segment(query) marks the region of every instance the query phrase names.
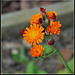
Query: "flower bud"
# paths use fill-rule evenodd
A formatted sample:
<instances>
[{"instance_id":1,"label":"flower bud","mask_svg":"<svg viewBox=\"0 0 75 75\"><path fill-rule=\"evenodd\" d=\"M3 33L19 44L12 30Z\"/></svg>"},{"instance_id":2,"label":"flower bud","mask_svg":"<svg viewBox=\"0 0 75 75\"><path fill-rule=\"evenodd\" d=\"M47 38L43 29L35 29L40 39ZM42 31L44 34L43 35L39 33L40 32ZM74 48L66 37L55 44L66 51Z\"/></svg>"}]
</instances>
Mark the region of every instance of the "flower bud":
<instances>
[{"instance_id":1,"label":"flower bud","mask_svg":"<svg viewBox=\"0 0 75 75\"><path fill-rule=\"evenodd\" d=\"M53 22L56 18L56 16L54 12L53 15L51 19L52 19Z\"/></svg>"},{"instance_id":2,"label":"flower bud","mask_svg":"<svg viewBox=\"0 0 75 75\"><path fill-rule=\"evenodd\" d=\"M56 19L57 13L53 11L50 11L47 13L46 14L50 20L54 21Z\"/></svg>"},{"instance_id":3,"label":"flower bud","mask_svg":"<svg viewBox=\"0 0 75 75\"><path fill-rule=\"evenodd\" d=\"M23 35L24 34L24 30L22 29L20 33Z\"/></svg>"},{"instance_id":4,"label":"flower bud","mask_svg":"<svg viewBox=\"0 0 75 75\"><path fill-rule=\"evenodd\" d=\"M39 19L39 24L42 25L43 23L42 19L40 17Z\"/></svg>"},{"instance_id":5,"label":"flower bud","mask_svg":"<svg viewBox=\"0 0 75 75\"><path fill-rule=\"evenodd\" d=\"M50 46L54 44L54 40L50 40L48 43L49 46L50 44Z\"/></svg>"},{"instance_id":6,"label":"flower bud","mask_svg":"<svg viewBox=\"0 0 75 75\"><path fill-rule=\"evenodd\" d=\"M41 7L40 6L40 10L43 16L45 14L45 10L47 9L45 9Z\"/></svg>"}]
</instances>

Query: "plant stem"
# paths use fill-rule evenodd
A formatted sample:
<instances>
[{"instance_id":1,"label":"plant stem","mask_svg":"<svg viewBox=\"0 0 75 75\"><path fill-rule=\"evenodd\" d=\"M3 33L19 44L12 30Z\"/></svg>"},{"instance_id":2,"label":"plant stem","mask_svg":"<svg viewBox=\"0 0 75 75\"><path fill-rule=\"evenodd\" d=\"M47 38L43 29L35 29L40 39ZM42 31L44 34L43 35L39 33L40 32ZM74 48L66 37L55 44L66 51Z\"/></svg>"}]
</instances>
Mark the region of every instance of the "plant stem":
<instances>
[{"instance_id":1,"label":"plant stem","mask_svg":"<svg viewBox=\"0 0 75 75\"><path fill-rule=\"evenodd\" d=\"M57 52L55 51L52 52L52 53L46 56L42 56L42 57L46 57L45 58L50 56L54 54L55 53Z\"/></svg>"},{"instance_id":2,"label":"plant stem","mask_svg":"<svg viewBox=\"0 0 75 75\"><path fill-rule=\"evenodd\" d=\"M67 64L63 56L62 55L55 46L52 46L58 54L62 60L63 62L63 63L67 69L70 73L73 73Z\"/></svg>"}]
</instances>

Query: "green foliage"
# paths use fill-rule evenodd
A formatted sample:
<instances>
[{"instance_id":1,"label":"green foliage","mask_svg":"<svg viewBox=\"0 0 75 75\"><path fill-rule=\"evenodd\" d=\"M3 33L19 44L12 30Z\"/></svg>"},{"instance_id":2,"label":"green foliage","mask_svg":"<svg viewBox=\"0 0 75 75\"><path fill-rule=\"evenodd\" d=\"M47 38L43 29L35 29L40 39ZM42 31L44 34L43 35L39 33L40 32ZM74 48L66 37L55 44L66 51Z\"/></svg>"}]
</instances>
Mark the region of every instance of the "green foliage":
<instances>
[{"instance_id":1,"label":"green foliage","mask_svg":"<svg viewBox=\"0 0 75 75\"><path fill-rule=\"evenodd\" d=\"M38 74L48 74L46 72L42 70L38 70L37 73Z\"/></svg>"},{"instance_id":2,"label":"green foliage","mask_svg":"<svg viewBox=\"0 0 75 75\"><path fill-rule=\"evenodd\" d=\"M53 50L49 45L43 44L43 48L44 48L43 54L48 54Z\"/></svg>"},{"instance_id":3,"label":"green foliage","mask_svg":"<svg viewBox=\"0 0 75 75\"><path fill-rule=\"evenodd\" d=\"M27 73L34 73L34 62L32 60L27 66L27 70L26 68Z\"/></svg>"},{"instance_id":4,"label":"green foliage","mask_svg":"<svg viewBox=\"0 0 75 75\"><path fill-rule=\"evenodd\" d=\"M70 70L71 69L74 73L74 56L69 63Z\"/></svg>"},{"instance_id":5,"label":"green foliage","mask_svg":"<svg viewBox=\"0 0 75 75\"><path fill-rule=\"evenodd\" d=\"M58 74L68 74L67 70L65 69L58 71Z\"/></svg>"},{"instance_id":6,"label":"green foliage","mask_svg":"<svg viewBox=\"0 0 75 75\"><path fill-rule=\"evenodd\" d=\"M13 58L17 60L18 62L22 64L27 65L26 72L26 73L23 73L26 74L27 73L28 74L36 74L34 73L38 74L40 73L41 74L48 74L44 71L39 69L39 67L35 65L33 61L28 62L30 61L29 60L26 56L25 54L24 47L21 47L20 52L21 53L16 54L12 54Z\"/></svg>"},{"instance_id":7,"label":"green foliage","mask_svg":"<svg viewBox=\"0 0 75 75\"><path fill-rule=\"evenodd\" d=\"M69 64L68 64L70 69L74 72L74 57L70 60ZM69 71L66 69L65 69L58 71L58 74L69 74Z\"/></svg>"},{"instance_id":8,"label":"green foliage","mask_svg":"<svg viewBox=\"0 0 75 75\"><path fill-rule=\"evenodd\" d=\"M24 48L23 46L20 50L20 53L18 54L12 54L13 58L15 59L20 63L25 65L28 61L28 59L24 53L26 52L24 52Z\"/></svg>"},{"instance_id":9,"label":"green foliage","mask_svg":"<svg viewBox=\"0 0 75 75\"><path fill-rule=\"evenodd\" d=\"M29 74L48 74L44 71L39 69L39 67L35 65L33 61L31 61L27 66L26 73Z\"/></svg>"}]
</instances>

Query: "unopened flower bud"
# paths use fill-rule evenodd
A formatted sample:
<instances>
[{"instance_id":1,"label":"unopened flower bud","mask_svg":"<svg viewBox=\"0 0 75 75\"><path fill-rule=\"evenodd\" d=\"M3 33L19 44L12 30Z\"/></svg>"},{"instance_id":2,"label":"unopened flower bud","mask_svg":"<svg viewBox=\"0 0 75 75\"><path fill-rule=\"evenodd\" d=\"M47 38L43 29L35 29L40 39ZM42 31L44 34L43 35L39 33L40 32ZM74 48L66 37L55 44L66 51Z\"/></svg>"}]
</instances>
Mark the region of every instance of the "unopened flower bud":
<instances>
[{"instance_id":1,"label":"unopened flower bud","mask_svg":"<svg viewBox=\"0 0 75 75\"><path fill-rule=\"evenodd\" d=\"M42 19L40 17L39 19L39 24L42 25L43 23Z\"/></svg>"},{"instance_id":2,"label":"unopened flower bud","mask_svg":"<svg viewBox=\"0 0 75 75\"><path fill-rule=\"evenodd\" d=\"M40 10L43 16L45 14L45 10L47 9L45 9L41 7L40 6Z\"/></svg>"},{"instance_id":3,"label":"unopened flower bud","mask_svg":"<svg viewBox=\"0 0 75 75\"><path fill-rule=\"evenodd\" d=\"M53 12L52 20L53 22L56 18L56 17L54 13Z\"/></svg>"},{"instance_id":4,"label":"unopened flower bud","mask_svg":"<svg viewBox=\"0 0 75 75\"><path fill-rule=\"evenodd\" d=\"M23 35L24 34L24 30L22 29L20 33Z\"/></svg>"},{"instance_id":5,"label":"unopened flower bud","mask_svg":"<svg viewBox=\"0 0 75 75\"><path fill-rule=\"evenodd\" d=\"M54 21L56 19L57 13L53 11L50 11L47 13L46 14L50 20Z\"/></svg>"},{"instance_id":6,"label":"unopened flower bud","mask_svg":"<svg viewBox=\"0 0 75 75\"><path fill-rule=\"evenodd\" d=\"M50 46L54 44L54 40L50 40L48 43L49 46L50 44Z\"/></svg>"}]
</instances>

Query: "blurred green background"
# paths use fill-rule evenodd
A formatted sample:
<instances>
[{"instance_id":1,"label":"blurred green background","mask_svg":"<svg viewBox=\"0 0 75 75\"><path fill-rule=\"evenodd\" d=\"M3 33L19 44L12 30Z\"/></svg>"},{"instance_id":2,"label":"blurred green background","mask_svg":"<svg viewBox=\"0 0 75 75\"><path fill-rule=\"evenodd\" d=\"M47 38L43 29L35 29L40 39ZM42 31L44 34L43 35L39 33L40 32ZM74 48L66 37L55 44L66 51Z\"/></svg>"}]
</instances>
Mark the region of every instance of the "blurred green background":
<instances>
[{"instance_id":1,"label":"blurred green background","mask_svg":"<svg viewBox=\"0 0 75 75\"><path fill-rule=\"evenodd\" d=\"M50 11L54 11L57 12L57 16L58 15L56 20L59 21L62 25L61 30L61 34L59 36L55 35L53 35L54 41L55 39L55 44L58 49L62 54L64 57L70 68L74 71L74 57L73 40L74 42L73 33L74 35L73 27L73 23L74 19L73 18L74 14L73 3L74 5L74 0L56 0L49 1L43 0L34 1L34 0L29 1L25 0L7 0L2 0L2 7L1 16L2 20L1 29L2 34L1 32L2 38L1 36L2 58L2 73L14 73L18 74L22 73L27 74L48 74L52 73L65 74L69 72L65 69L65 68L60 58L56 53L53 55L47 58L42 61L38 60L38 59L31 56L30 51L31 46L30 45L25 43L27 41L25 41L20 33L20 32L22 28L24 29L30 25L30 18L34 15L38 13L41 13L39 8L42 7L46 8L46 12ZM43 45L46 54L50 53L53 50L47 45L46 47L47 41L44 39L42 43L39 43Z\"/></svg>"}]
</instances>

